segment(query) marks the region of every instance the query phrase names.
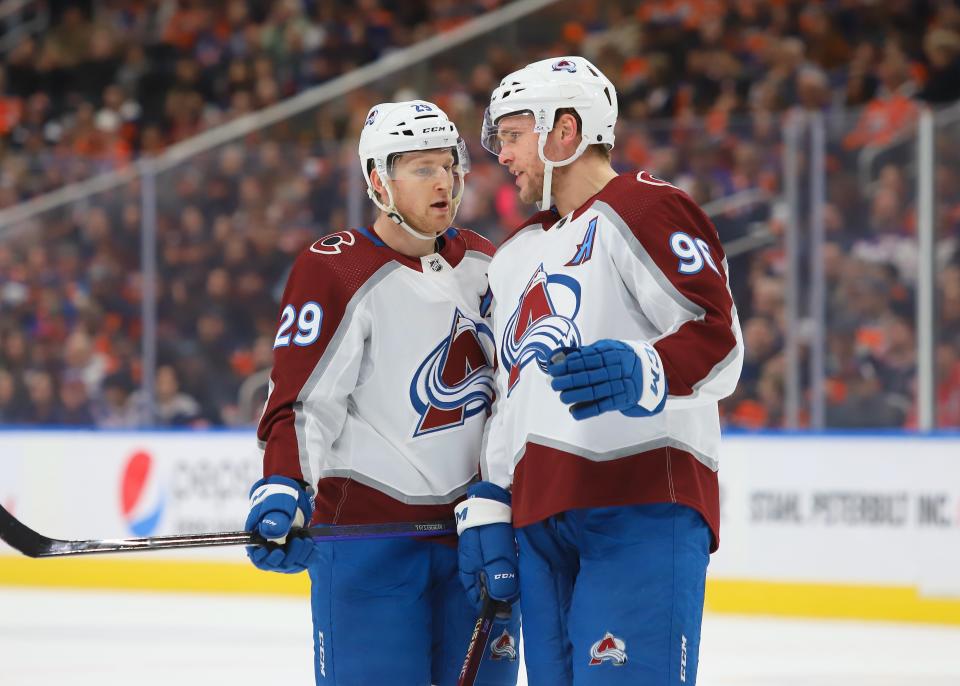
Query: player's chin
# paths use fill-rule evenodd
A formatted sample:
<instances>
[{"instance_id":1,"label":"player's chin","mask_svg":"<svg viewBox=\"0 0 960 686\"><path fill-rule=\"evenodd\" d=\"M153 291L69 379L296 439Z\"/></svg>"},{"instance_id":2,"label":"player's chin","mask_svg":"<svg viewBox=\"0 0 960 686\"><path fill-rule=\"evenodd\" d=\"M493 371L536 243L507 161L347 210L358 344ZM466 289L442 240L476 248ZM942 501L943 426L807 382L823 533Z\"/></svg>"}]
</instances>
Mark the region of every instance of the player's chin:
<instances>
[{"instance_id":1,"label":"player's chin","mask_svg":"<svg viewBox=\"0 0 960 686\"><path fill-rule=\"evenodd\" d=\"M526 204L534 204L540 201L542 197L542 187L535 189L531 184L527 184L520 188L519 199Z\"/></svg>"},{"instance_id":2,"label":"player's chin","mask_svg":"<svg viewBox=\"0 0 960 686\"><path fill-rule=\"evenodd\" d=\"M417 222L416 229L424 234L437 236L443 233L451 225L446 217L440 217L427 215Z\"/></svg>"},{"instance_id":3,"label":"player's chin","mask_svg":"<svg viewBox=\"0 0 960 686\"><path fill-rule=\"evenodd\" d=\"M426 213L424 224L428 227L428 231L440 233L450 226L453 219L453 213L451 205L448 204L444 207L437 207L431 206Z\"/></svg>"}]
</instances>

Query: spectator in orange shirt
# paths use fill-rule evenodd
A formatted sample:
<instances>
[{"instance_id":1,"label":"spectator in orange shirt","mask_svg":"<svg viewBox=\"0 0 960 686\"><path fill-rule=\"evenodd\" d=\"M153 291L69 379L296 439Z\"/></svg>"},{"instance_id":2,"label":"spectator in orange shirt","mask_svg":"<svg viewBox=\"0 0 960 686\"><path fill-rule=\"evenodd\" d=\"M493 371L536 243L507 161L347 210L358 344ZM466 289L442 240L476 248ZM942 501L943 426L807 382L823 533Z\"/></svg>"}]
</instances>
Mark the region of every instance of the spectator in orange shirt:
<instances>
[{"instance_id":1,"label":"spectator in orange shirt","mask_svg":"<svg viewBox=\"0 0 960 686\"><path fill-rule=\"evenodd\" d=\"M914 120L917 114L917 105L912 99L914 85L910 77L909 65L901 49L893 44L887 46L884 57L878 68L881 85L880 93L867 104L860 117L854 130L845 137L843 144L848 151L870 146L883 145L890 142Z\"/></svg>"}]
</instances>

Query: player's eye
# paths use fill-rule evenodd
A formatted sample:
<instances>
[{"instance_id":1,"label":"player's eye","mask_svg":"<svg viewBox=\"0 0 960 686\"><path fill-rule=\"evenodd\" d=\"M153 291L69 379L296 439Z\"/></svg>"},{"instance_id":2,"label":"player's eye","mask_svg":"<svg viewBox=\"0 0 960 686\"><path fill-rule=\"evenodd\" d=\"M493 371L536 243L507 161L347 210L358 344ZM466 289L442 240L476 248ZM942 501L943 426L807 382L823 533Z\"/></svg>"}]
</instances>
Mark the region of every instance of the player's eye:
<instances>
[{"instance_id":1,"label":"player's eye","mask_svg":"<svg viewBox=\"0 0 960 686\"><path fill-rule=\"evenodd\" d=\"M429 178L433 176L434 170L430 167L419 167L414 170L415 175L420 178Z\"/></svg>"},{"instance_id":2,"label":"player's eye","mask_svg":"<svg viewBox=\"0 0 960 686\"><path fill-rule=\"evenodd\" d=\"M498 137L501 143L505 143L512 144L516 143L522 133L519 131L501 131Z\"/></svg>"}]
</instances>

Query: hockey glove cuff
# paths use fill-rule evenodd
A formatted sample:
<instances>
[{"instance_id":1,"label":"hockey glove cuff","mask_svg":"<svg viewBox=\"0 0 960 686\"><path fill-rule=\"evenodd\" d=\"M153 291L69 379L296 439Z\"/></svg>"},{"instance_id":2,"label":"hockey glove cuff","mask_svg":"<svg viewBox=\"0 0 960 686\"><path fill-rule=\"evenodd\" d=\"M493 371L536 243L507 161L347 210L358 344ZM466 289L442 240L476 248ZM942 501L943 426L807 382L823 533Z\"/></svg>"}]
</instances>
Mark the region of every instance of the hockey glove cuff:
<instances>
[{"instance_id":1,"label":"hockey glove cuff","mask_svg":"<svg viewBox=\"0 0 960 686\"><path fill-rule=\"evenodd\" d=\"M459 503L455 508L458 535L466 530L474 527L497 523L505 523L509 524L512 520L511 499L509 492L491 482L482 481L471 485L467 492L467 499Z\"/></svg>"}]
</instances>

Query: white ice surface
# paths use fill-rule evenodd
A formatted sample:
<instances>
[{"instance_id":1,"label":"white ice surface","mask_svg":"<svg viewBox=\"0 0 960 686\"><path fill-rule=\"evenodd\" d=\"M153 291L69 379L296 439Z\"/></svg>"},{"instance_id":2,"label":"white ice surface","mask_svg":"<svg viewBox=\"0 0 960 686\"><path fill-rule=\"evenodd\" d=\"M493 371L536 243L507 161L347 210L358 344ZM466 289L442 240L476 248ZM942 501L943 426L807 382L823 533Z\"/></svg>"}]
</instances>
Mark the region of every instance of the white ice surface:
<instances>
[{"instance_id":1,"label":"white ice surface","mask_svg":"<svg viewBox=\"0 0 960 686\"><path fill-rule=\"evenodd\" d=\"M309 608L306 600L225 596L47 591L0 588L0 686L311 686L313 682ZM960 686L960 628L884 623L792 620L708 615L704 621L699 686Z\"/></svg>"}]
</instances>

